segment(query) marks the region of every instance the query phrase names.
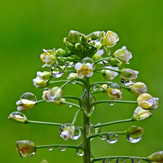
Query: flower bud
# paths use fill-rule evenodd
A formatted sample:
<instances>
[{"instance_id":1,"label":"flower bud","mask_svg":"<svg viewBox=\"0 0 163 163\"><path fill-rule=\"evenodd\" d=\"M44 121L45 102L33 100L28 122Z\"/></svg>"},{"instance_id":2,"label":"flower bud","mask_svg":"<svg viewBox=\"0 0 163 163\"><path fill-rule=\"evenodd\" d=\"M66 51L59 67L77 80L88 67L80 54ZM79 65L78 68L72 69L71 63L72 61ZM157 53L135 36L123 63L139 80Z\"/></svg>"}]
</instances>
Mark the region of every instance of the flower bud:
<instances>
[{"instance_id":1,"label":"flower bud","mask_svg":"<svg viewBox=\"0 0 163 163\"><path fill-rule=\"evenodd\" d=\"M53 102L57 101L61 99L63 95L63 92L61 88L57 87L54 87L48 90L43 91L43 95L42 98L48 102Z\"/></svg>"},{"instance_id":2,"label":"flower bud","mask_svg":"<svg viewBox=\"0 0 163 163\"><path fill-rule=\"evenodd\" d=\"M124 132L126 132L126 135L128 135L132 137L133 139L137 139L142 137L144 133L144 129L140 127L134 126L130 126L132 127L128 128L128 130Z\"/></svg>"},{"instance_id":3,"label":"flower bud","mask_svg":"<svg viewBox=\"0 0 163 163\"><path fill-rule=\"evenodd\" d=\"M137 121L142 120L143 120L150 117L151 115L152 117L152 113L148 110L146 110L142 109L139 105L135 110L133 116L133 120L139 120Z\"/></svg>"},{"instance_id":4,"label":"flower bud","mask_svg":"<svg viewBox=\"0 0 163 163\"><path fill-rule=\"evenodd\" d=\"M43 49L44 53L43 52L40 56L40 60L41 59L43 63L46 63L41 67L51 67L53 63L57 62L56 61L55 53L55 49L51 50L47 50Z\"/></svg>"},{"instance_id":5,"label":"flower bud","mask_svg":"<svg viewBox=\"0 0 163 163\"><path fill-rule=\"evenodd\" d=\"M92 39L90 40L95 40L103 38L105 36L105 32L103 31L97 31L90 33L88 36L88 38Z\"/></svg>"},{"instance_id":6,"label":"flower bud","mask_svg":"<svg viewBox=\"0 0 163 163\"><path fill-rule=\"evenodd\" d=\"M76 42L75 47L77 50L81 50L83 46L79 43L77 43Z\"/></svg>"},{"instance_id":7,"label":"flower bud","mask_svg":"<svg viewBox=\"0 0 163 163\"><path fill-rule=\"evenodd\" d=\"M109 88L108 87L107 92L109 97L114 100L116 99L117 100L122 98L121 95L121 91L119 89Z\"/></svg>"},{"instance_id":8,"label":"flower bud","mask_svg":"<svg viewBox=\"0 0 163 163\"><path fill-rule=\"evenodd\" d=\"M136 79L137 78L137 74L140 72L127 68L125 68L121 70L120 78L124 79L133 80L131 79Z\"/></svg>"},{"instance_id":9,"label":"flower bud","mask_svg":"<svg viewBox=\"0 0 163 163\"><path fill-rule=\"evenodd\" d=\"M137 99L138 105L142 108L146 110L153 110L157 108L158 106L158 102L159 98L152 97L151 95L147 93L144 93L140 95Z\"/></svg>"},{"instance_id":10,"label":"flower bud","mask_svg":"<svg viewBox=\"0 0 163 163\"><path fill-rule=\"evenodd\" d=\"M81 39L80 43L82 44L86 44L88 41L88 37L83 34L81 34Z\"/></svg>"},{"instance_id":11,"label":"flower bud","mask_svg":"<svg viewBox=\"0 0 163 163\"><path fill-rule=\"evenodd\" d=\"M121 61L122 63L129 64L129 60L133 57L132 56L131 52L128 51L124 45L121 49L118 49L118 50L114 52L113 56Z\"/></svg>"},{"instance_id":12,"label":"flower bud","mask_svg":"<svg viewBox=\"0 0 163 163\"><path fill-rule=\"evenodd\" d=\"M41 161L41 163L48 163L48 161L44 159L44 160Z\"/></svg>"},{"instance_id":13,"label":"flower bud","mask_svg":"<svg viewBox=\"0 0 163 163\"><path fill-rule=\"evenodd\" d=\"M137 96L139 96L139 95L147 92L147 87L144 83L140 82L138 82L134 83L134 84L130 86L130 92Z\"/></svg>"},{"instance_id":14,"label":"flower bud","mask_svg":"<svg viewBox=\"0 0 163 163\"><path fill-rule=\"evenodd\" d=\"M67 125L63 125L62 127L61 125L60 131L60 135L65 141L68 140L68 139L73 137L75 130L75 126Z\"/></svg>"},{"instance_id":15,"label":"flower bud","mask_svg":"<svg viewBox=\"0 0 163 163\"><path fill-rule=\"evenodd\" d=\"M26 99L21 99L17 101L16 104L18 106L17 109L18 111L22 110L25 111L31 109L33 106L34 108L34 106L36 102L35 101L31 101Z\"/></svg>"},{"instance_id":16,"label":"flower bud","mask_svg":"<svg viewBox=\"0 0 163 163\"><path fill-rule=\"evenodd\" d=\"M17 151L18 150L20 155L22 156L20 157L29 157L34 155L36 151L36 147L34 143L32 141L26 140L21 140L16 142L17 147Z\"/></svg>"},{"instance_id":17,"label":"flower bud","mask_svg":"<svg viewBox=\"0 0 163 163\"><path fill-rule=\"evenodd\" d=\"M101 71L104 78L112 80L113 79L118 75L118 73L114 71L108 70L103 70ZM120 70L118 69L120 68L116 67L107 66L106 68L112 69L115 70Z\"/></svg>"},{"instance_id":18,"label":"flower bud","mask_svg":"<svg viewBox=\"0 0 163 163\"><path fill-rule=\"evenodd\" d=\"M149 156L148 157L148 161L152 163L162 163L163 161L163 151L158 151L160 152L156 152L152 154Z\"/></svg>"},{"instance_id":19,"label":"flower bud","mask_svg":"<svg viewBox=\"0 0 163 163\"><path fill-rule=\"evenodd\" d=\"M104 38L101 39L101 43L103 46L107 46L111 47L114 46L119 39L118 35L115 33L111 31L107 31L106 36L105 34Z\"/></svg>"},{"instance_id":20,"label":"flower bud","mask_svg":"<svg viewBox=\"0 0 163 163\"><path fill-rule=\"evenodd\" d=\"M115 58L110 58L110 62L111 66L115 67L120 66L121 66L122 63L119 59Z\"/></svg>"},{"instance_id":21,"label":"flower bud","mask_svg":"<svg viewBox=\"0 0 163 163\"><path fill-rule=\"evenodd\" d=\"M66 78L69 80L77 79L78 77L77 73L70 73L68 77Z\"/></svg>"},{"instance_id":22,"label":"flower bud","mask_svg":"<svg viewBox=\"0 0 163 163\"><path fill-rule=\"evenodd\" d=\"M9 115L8 119L12 120L16 122L25 123L29 122L28 121L27 117L22 113L17 111L14 112L13 112Z\"/></svg>"},{"instance_id":23,"label":"flower bud","mask_svg":"<svg viewBox=\"0 0 163 163\"><path fill-rule=\"evenodd\" d=\"M67 38L69 42L75 44L75 43L79 43L80 41L81 32L80 34L78 31L70 30L70 31Z\"/></svg>"},{"instance_id":24,"label":"flower bud","mask_svg":"<svg viewBox=\"0 0 163 163\"><path fill-rule=\"evenodd\" d=\"M58 56L62 56L66 53L65 50L64 50L60 48L55 51L57 57Z\"/></svg>"},{"instance_id":25,"label":"flower bud","mask_svg":"<svg viewBox=\"0 0 163 163\"><path fill-rule=\"evenodd\" d=\"M66 43L66 47L70 50L72 50L74 47L74 45L68 41Z\"/></svg>"}]
</instances>

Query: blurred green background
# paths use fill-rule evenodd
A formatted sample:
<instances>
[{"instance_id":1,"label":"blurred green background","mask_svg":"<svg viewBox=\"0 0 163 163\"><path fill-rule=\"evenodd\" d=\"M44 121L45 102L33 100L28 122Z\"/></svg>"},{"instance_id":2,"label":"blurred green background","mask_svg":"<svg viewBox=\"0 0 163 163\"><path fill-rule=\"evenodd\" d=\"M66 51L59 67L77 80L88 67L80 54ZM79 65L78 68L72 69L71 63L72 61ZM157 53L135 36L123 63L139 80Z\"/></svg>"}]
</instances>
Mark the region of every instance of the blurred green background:
<instances>
[{"instance_id":1,"label":"blurred green background","mask_svg":"<svg viewBox=\"0 0 163 163\"><path fill-rule=\"evenodd\" d=\"M0 106L1 110L0 125L1 132L0 137L0 162L13 163L39 163L45 158L49 163L68 162L72 163L81 162L81 157L77 156L75 150L71 149L62 152L57 149L50 151L43 149L38 150L35 156L28 158L21 158L16 150L15 141L25 139L33 141L36 145L61 143L76 144L80 144L80 139L76 142L69 140L66 143L58 134L58 127L39 125L27 125L15 123L6 119L11 112L16 111L16 102L24 92L33 92L40 100L42 95L42 89L38 89L32 84L32 79L36 77L36 72L44 70L41 68L42 64L39 58L43 48L47 49L54 48L64 47L62 41L71 29L79 31L86 34L99 30L111 30L116 32L119 36L120 40L116 46L112 48L112 52L125 45L134 55L129 65L124 66L140 71L137 81L141 81L147 84L149 93L156 97L160 97L160 104L158 108L152 112L153 116L146 120L133 123L144 128L145 132L143 139L138 144L132 144L128 142L124 136L120 136L117 144L111 145L97 138L92 141L92 151L95 157L111 155L124 155L147 156L154 152L163 150L163 136L162 127L163 123L162 118L163 112L162 108L163 86L162 65L163 58L162 54L163 48L163 1L159 0L155 1L151 0L86 0L79 1L71 0L63 0L59 1L49 0L30 0L26 1L18 0L7 0L1 1L0 10L0 26L1 82ZM29 119L64 123L71 122L77 108L70 108L67 106L59 106L49 103L40 104L28 111L24 112ZM123 119L131 117L137 105L117 104L111 107L107 104L100 104L90 119L94 123L111 121ZM132 125L132 123L126 123L102 128L102 131L123 131ZM65 94L80 95L81 89L77 91L77 86L65 87ZM136 100L136 97L124 90L123 95L123 100ZM96 96L97 99L108 99L106 95ZM81 125L81 115L76 123ZM97 81L94 76L92 80Z\"/></svg>"}]
</instances>

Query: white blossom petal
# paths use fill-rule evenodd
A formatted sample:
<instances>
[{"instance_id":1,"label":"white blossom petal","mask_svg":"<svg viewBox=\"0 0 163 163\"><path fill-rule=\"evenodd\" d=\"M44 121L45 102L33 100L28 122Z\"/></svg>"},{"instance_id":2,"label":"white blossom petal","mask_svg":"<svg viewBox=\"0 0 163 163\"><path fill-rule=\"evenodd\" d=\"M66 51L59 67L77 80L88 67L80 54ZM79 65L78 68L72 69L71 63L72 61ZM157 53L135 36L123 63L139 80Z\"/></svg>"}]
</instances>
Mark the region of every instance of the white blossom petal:
<instances>
[{"instance_id":1,"label":"white blossom petal","mask_svg":"<svg viewBox=\"0 0 163 163\"><path fill-rule=\"evenodd\" d=\"M90 77L93 75L93 71L85 76Z\"/></svg>"},{"instance_id":2,"label":"white blossom petal","mask_svg":"<svg viewBox=\"0 0 163 163\"><path fill-rule=\"evenodd\" d=\"M86 63L86 66L90 68L90 69L94 69L93 68L92 64L88 63Z\"/></svg>"},{"instance_id":3,"label":"white blossom petal","mask_svg":"<svg viewBox=\"0 0 163 163\"><path fill-rule=\"evenodd\" d=\"M78 70L82 67L82 65L79 61L77 64L76 62L75 69Z\"/></svg>"}]
</instances>

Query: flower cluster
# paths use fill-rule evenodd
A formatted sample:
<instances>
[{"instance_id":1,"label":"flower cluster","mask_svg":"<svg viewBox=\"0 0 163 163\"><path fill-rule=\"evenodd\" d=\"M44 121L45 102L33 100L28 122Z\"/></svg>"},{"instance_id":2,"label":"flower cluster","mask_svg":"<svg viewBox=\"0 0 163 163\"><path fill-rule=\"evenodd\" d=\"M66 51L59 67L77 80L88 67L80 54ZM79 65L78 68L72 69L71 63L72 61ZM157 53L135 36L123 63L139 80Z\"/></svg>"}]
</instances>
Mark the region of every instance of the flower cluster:
<instances>
[{"instance_id":1,"label":"flower cluster","mask_svg":"<svg viewBox=\"0 0 163 163\"><path fill-rule=\"evenodd\" d=\"M107 32L101 31L96 31L86 35L77 31L71 30L63 40L66 49L49 49L47 50L43 49L43 53L39 56L43 64L42 68L46 67L46 71L38 71L35 79L33 79L33 84L38 88L45 88L42 92L42 99L38 101L34 94L29 92L24 93L16 103L18 111L15 111L10 114L8 118L13 121L26 124L30 123L60 126L59 133L60 137L67 141L68 139L77 140L82 136L82 142L79 146L63 145L35 146L34 142L27 140L21 140L16 142L17 146L17 149L22 157L29 157L35 154L37 148L60 147L65 147L76 148L78 155L85 157L91 153L90 148L90 141L95 137L99 137L100 135L101 140L107 139L107 142L111 144L116 143L118 139L118 134L125 135L128 141L132 143L138 143L142 138L144 133L144 129L136 126L132 126L125 131L117 132L101 132L100 127L118 123L143 120L151 117L152 113L158 106L158 98L154 97L147 92L147 86L142 82L136 81L138 77L138 71L129 68L125 68L125 64L129 64L132 55L130 51L128 51L126 45L112 53L111 48L116 45L119 40L118 36L115 32L108 30ZM65 105L76 107L78 109L71 123L64 123L66 124L59 123L47 122L28 120L25 114L21 112L31 109L37 104L42 103L43 102L52 102L52 104ZM116 103L131 103L137 105L133 113L132 118L124 120L104 123L95 125L90 122L90 118L96 108L97 104L101 103L109 103L109 105L113 105ZM79 97L69 95L65 95L64 88L70 84L77 84L82 87L81 91L83 91ZM148 162L162 162L163 155L162 151L150 155L147 159ZM137 100L135 101L129 101L121 100L123 96L122 90L124 89L136 96ZM83 127L75 125L79 112L83 112ZM106 100L99 100L98 102L94 96L95 93L105 93L108 99ZM69 99L74 99L78 101L78 103L69 102ZM101 160L101 159L89 158L93 162ZM96 82L92 82L89 78L96 79ZM79 149L83 150L85 151L80 153ZM107 159L106 158L102 159L103 162ZM66 74L66 78L62 78ZM101 75L96 76L97 73ZM56 86L57 83L60 86Z\"/></svg>"}]
</instances>

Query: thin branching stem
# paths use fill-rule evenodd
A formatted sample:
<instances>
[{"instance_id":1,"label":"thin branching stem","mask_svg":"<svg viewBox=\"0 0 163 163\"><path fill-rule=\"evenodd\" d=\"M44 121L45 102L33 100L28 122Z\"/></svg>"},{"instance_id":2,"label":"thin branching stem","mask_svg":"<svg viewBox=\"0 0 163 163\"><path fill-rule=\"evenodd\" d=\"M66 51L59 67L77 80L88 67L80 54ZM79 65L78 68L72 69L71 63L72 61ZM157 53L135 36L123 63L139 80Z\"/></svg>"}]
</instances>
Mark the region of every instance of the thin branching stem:
<instances>
[{"instance_id":1,"label":"thin branching stem","mask_svg":"<svg viewBox=\"0 0 163 163\"><path fill-rule=\"evenodd\" d=\"M117 70L105 67L101 67L96 69L95 68L94 72L101 70L110 70L116 72L120 74L122 72L119 70Z\"/></svg>"},{"instance_id":2,"label":"thin branching stem","mask_svg":"<svg viewBox=\"0 0 163 163\"><path fill-rule=\"evenodd\" d=\"M64 104L68 104L70 106L74 106L80 109L81 109L80 106L74 103L69 102L65 101L62 100L61 103Z\"/></svg>"},{"instance_id":3,"label":"thin branching stem","mask_svg":"<svg viewBox=\"0 0 163 163\"><path fill-rule=\"evenodd\" d=\"M137 104L137 101L132 101L118 100L100 100L93 103L97 104L104 103L110 103L108 102L115 103L122 103L133 104Z\"/></svg>"},{"instance_id":4,"label":"thin branching stem","mask_svg":"<svg viewBox=\"0 0 163 163\"><path fill-rule=\"evenodd\" d=\"M62 149L62 147L67 148L72 148L79 149L83 149L83 147L81 146L70 145L64 144L66 145L62 144L54 144L50 145L42 145L36 146L36 149L47 148L61 147Z\"/></svg>"},{"instance_id":5,"label":"thin branching stem","mask_svg":"<svg viewBox=\"0 0 163 163\"><path fill-rule=\"evenodd\" d=\"M104 157L94 158L92 160L92 163L98 161L102 160L106 160L109 159L107 160L114 159L139 159L144 161L149 162L147 157L143 157L129 156L108 156Z\"/></svg>"},{"instance_id":6,"label":"thin branching stem","mask_svg":"<svg viewBox=\"0 0 163 163\"><path fill-rule=\"evenodd\" d=\"M123 131L119 132L121 131L117 132L118 131L114 132L105 132L92 135L88 137L89 139L103 135L109 135L107 134L112 133L120 135L125 135L125 132Z\"/></svg>"},{"instance_id":7,"label":"thin branching stem","mask_svg":"<svg viewBox=\"0 0 163 163\"><path fill-rule=\"evenodd\" d=\"M131 119L126 119L122 120L109 122L101 124L94 125L94 128L102 127L115 124L129 122L134 121L133 118L129 118Z\"/></svg>"},{"instance_id":8,"label":"thin branching stem","mask_svg":"<svg viewBox=\"0 0 163 163\"><path fill-rule=\"evenodd\" d=\"M29 120L28 119L27 124L38 124L49 125L58 126L62 126L64 124L59 123L47 122L37 121Z\"/></svg>"},{"instance_id":9,"label":"thin branching stem","mask_svg":"<svg viewBox=\"0 0 163 163\"><path fill-rule=\"evenodd\" d=\"M79 98L74 96L66 95L62 97L64 98L68 98L72 99L79 100Z\"/></svg>"},{"instance_id":10,"label":"thin branching stem","mask_svg":"<svg viewBox=\"0 0 163 163\"><path fill-rule=\"evenodd\" d=\"M79 113L82 109L78 109L80 110L76 110L78 111L76 112L72 122L72 125L74 125L76 121L77 117Z\"/></svg>"}]
</instances>

